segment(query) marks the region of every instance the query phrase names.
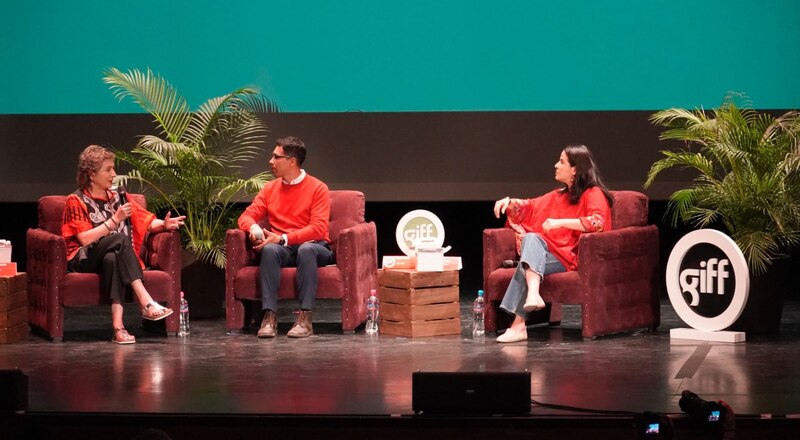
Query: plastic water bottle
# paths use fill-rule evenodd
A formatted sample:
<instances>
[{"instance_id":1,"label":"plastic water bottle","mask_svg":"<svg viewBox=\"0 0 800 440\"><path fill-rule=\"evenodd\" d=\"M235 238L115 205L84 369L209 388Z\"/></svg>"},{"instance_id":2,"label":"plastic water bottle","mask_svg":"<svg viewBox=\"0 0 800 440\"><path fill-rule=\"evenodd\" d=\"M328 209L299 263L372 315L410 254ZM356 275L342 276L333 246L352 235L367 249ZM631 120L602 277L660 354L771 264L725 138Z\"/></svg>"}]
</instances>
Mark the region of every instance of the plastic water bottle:
<instances>
[{"instance_id":1,"label":"plastic water bottle","mask_svg":"<svg viewBox=\"0 0 800 440\"><path fill-rule=\"evenodd\" d=\"M378 334L379 330L379 301L375 289L371 289L370 295L367 301L367 321L365 329L366 333L371 335Z\"/></svg>"},{"instance_id":2,"label":"plastic water bottle","mask_svg":"<svg viewBox=\"0 0 800 440\"><path fill-rule=\"evenodd\" d=\"M473 308L473 336L483 336L485 333L484 327L485 305L484 293L483 290L479 290L478 295L474 301Z\"/></svg>"},{"instance_id":3,"label":"plastic water bottle","mask_svg":"<svg viewBox=\"0 0 800 440\"><path fill-rule=\"evenodd\" d=\"M188 301L184 297L184 292L181 292L180 296L179 317L179 327L178 336L187 336L190 334L189 313Z\"/></svg>"}]
</instances>

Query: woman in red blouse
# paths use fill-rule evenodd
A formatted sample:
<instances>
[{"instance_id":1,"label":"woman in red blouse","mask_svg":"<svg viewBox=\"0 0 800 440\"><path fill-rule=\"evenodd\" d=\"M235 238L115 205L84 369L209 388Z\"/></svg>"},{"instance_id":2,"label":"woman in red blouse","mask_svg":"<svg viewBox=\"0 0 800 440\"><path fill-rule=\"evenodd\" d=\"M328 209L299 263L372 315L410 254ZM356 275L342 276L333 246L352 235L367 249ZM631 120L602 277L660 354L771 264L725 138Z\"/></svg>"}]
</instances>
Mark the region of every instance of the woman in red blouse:
<instances>
[{"instance_id":1,"label":"woman in red blouse","mask_svg":"<svg viewBox=\"0 0 800 440\"><path fill-rule=\"evenodd\" d=\"M123 322L123 308L122 303L126 287L130 285L142 309L142 318L150 320L161 320L174 312L170 309L163 307L153 300L142 281L144 264L138 256L147 232L178 229L184 222L185 216L173 217L168 213L163 220L157 219L155 215L133 201L120 204L120 194L111 189L116 175L114 165L115 154L102 147L91 144L79 156L77 180L80 189L68 196L63 217L62 233L67 243L68 271L73 272L92 272L101 274L103 289L109 293L112 303L111 308L112 324L114 331L112 341L119 344L132 344L136 339L126 331Z\"/></svg>"},{"instance_id":2,"label":"woman in red blouse","mask_svg":"<svg viewBox=\"0 0 800 440\"><path fill-rule=\"evenodd\" d=\"M584 145L569 145L563 150L555 167L555 179L564 186L534 199L514 199L507 197L495 202L494 213L499 218L501 214L507 214L507 225L517 233L517 250L520 257L520 262L501 303L501 309L515 315L513 323L505 333L497 338L498 342L519 342L527 339L526 314L544 308L545 304L539 293L539 287L546 274L574 270L577 266L577 247L580 234L587 232L598 232L611 229L611 207L613 198L602 182L591 152Z\"/></svg>"}]
</instances>

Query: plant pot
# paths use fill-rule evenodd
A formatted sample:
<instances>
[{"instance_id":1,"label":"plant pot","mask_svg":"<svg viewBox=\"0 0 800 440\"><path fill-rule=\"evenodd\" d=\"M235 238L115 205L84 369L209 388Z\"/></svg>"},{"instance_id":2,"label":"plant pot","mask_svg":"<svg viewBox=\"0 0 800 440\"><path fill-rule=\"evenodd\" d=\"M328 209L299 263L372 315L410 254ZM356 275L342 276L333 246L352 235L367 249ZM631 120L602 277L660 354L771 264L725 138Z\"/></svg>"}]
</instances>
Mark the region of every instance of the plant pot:
<instances>
[{"instance_id":1,"label":"plant pot","mask_svg":"<svg viewBox=\"0 0 800 440\"><path fill-rule=\"evenodd\" d=\"M190 310L190 319L203 319L218 318L223 315L224 309L225 281L225 274L224 269L219 268L212 264L197 260L193 252L183 250L182 289L189 304Z\"/></svg>"},{"instance_id":2,"label":"plant pot","mask_svg":"<svg viewBox=\"0 0 800 440\"><path fill-rule=\"evenodd\" d=\"M784 301L792 285L793 272L793 260L788 257L775 260L766 273L758 276L751 276L749 293L747 303L741 316L726 330L739 331L755 334L772 334L780 332L780 327Z\"/></svg>"}]
</instances>

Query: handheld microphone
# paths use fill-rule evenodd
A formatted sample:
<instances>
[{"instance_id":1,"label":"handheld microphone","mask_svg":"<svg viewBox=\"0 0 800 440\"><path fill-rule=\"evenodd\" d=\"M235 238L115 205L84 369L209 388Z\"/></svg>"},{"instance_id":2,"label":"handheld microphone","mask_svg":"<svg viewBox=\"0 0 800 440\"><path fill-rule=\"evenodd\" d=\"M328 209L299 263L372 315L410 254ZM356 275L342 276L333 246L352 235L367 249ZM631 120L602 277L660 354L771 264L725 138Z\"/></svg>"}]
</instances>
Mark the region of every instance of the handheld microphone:
<instances>
[{"instance_id":1,"label":"handheld microphone","mask_svg":"<svg viewBox=\"0 0 800 440\"><path fill-rule=\"evenodd\" d=\"M119 197L120 201L120 204L127 204L126 191L124 187L124 186L120 184L117 188L117 193Z\"/></svg>"},{"instance_id":2,"label":"handheld microphone","mask_svg":"<svg viewBox=\"0 0 800 440\"><path fill-rule=\"evenodd\" d=\"M259 225L255 224L251 226L251 232L254 237L257 241L261 241L264 239L264 235L263 231Z\"/></svg>"},{"instance_id":3,"label":"handheld microphone","mask_svg":"<svg viewBox=\"0 0 800 440\"><path fill-rule=\"evenodd\" d=\"M120 206L127 203L126 191L124 185L119 184L117 188L117 192L120 202ZM132 226L130 222L130 218L126 218L123 222L127 227L131 234L131 241L132 239Z\"/></svg>"}]
</instances>

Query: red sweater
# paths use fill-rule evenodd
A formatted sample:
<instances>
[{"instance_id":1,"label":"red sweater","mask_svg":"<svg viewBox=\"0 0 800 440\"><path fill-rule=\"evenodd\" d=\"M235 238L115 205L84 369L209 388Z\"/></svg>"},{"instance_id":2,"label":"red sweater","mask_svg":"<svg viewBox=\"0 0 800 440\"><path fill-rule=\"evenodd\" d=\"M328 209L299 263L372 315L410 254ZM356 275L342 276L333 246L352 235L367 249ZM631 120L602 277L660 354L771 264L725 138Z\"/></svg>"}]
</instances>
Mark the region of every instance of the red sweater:
<instances>
[{"instance_id":1,"label":"red sweater","mask_svg":"<svg viewBox=\"0 0 800 440\"><path fill-rule=\"evenodd\" d=\"M330 203L328 186L319 180L307 174L303 180L294 186L284 183L282 179L276 179L267 183L254 199L252 203L242 214L238 220L238 227L248 233L251 226L262 220L268 221L269 230L277 234L286 234L288 245L302 244L309 241L322 240L330 242L329 233Z\"/></svg>"},{"instance_id":2,"label":"red sweater","mask_svg":"<svg viewBox=\"0 0 800 440\"><path fill-rule=\"evenodd\" d=\"M559 219L578 218L587 232L600 232L606 230L611 230L611 211L607 200L601 189L593 187L584 192L577 204L570 204L569 195L560 189L552 191L536 198L524 200L518 210L507 210L507 225L517 232L517 247L518 253L522 236L526 233L531 232L540 234L547 243L549 252L558 258L567 270L576 270L578 262L577 253L578 240L583 232L566 228L551 229L548 234L543 232L542 225L548 218Z\"/></svg>"}]
</instances>

